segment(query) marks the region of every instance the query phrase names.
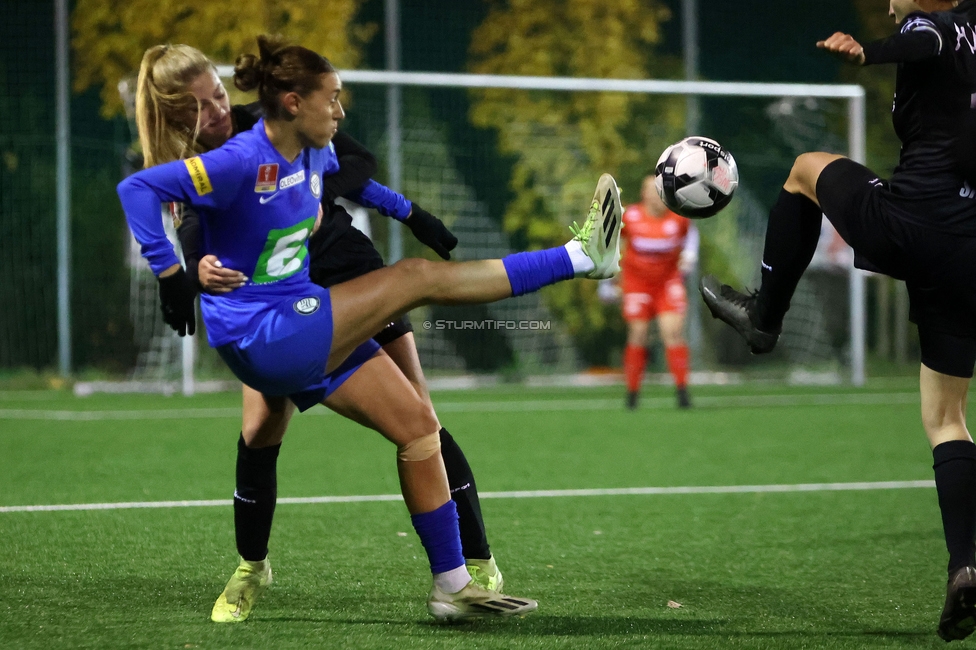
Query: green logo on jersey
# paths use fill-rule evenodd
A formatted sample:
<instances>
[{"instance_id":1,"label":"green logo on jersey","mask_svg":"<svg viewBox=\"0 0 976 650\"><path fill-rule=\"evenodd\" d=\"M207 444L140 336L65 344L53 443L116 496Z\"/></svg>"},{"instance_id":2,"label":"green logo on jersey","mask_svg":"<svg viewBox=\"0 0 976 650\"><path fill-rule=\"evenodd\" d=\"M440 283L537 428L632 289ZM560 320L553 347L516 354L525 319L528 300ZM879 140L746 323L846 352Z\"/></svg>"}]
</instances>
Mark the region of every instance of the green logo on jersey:
<instances>
[{"instance_id":1,"label":"green logo on jersey","mask_svg":"<svg viewBox=\"0 0 976 650\"><path fill-rule=\"evenodd\" d=\"M308 254L308 250L305 243L312 230L315 220L313 216L289 228L272 230L270 231L262 253L257 262L252 278L255 284L269 283L282 280L300 271Z\"/></svg>"}]
</instances>

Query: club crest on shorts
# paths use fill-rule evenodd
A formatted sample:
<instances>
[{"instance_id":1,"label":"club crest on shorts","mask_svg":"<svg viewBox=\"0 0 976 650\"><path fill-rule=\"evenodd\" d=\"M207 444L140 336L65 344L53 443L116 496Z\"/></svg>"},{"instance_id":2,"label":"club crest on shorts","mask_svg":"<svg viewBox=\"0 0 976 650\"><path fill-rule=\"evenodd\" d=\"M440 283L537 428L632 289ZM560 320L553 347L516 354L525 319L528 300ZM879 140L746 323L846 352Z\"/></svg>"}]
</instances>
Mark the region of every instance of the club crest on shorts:
<instances>
[{"instance_id":1,"label":"club crest on shorts","mask_svg":"<svg viewBox=\"0 0 976 650\"><path fill-rule=\"evenodd\" d=\"M321 180L319 172L312 172L309 183L309 188L311 192L316 199L321 199Z\"/></svg>"},{"instance_id":2,"label":"club crest on shorts","mask_svg":"<svg viewBox=\"0 0 976 650\"><path fill-rule=\"evenodd\" d=\"M310 315L314 313L319 309L321 302L319 298L315 297L308 297L299 300L294 303L294 308L297 313L304 315Z\"/></svg>"}]
</instances>

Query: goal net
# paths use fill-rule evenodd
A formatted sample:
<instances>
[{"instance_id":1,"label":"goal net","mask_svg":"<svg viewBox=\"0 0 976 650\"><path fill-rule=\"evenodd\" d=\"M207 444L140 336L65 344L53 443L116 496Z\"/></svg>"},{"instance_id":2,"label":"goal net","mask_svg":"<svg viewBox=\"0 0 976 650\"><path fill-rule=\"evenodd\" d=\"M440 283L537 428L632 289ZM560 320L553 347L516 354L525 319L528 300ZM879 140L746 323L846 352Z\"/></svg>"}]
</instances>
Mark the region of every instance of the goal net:
<instances>
[{"instance_id":1,"label":"goal net","mask_svg":"<svg viewBox=\"0 0 976 650\"><path fill-rule=\"evenodd\" d=\"M742 182L732 204L715 218L698 222L702 243L699 270L743 286L756 286L768 210L798 153L811 150L833 151L864 160L863 89L855 86L543 78L478 75L349 71L342 73L347 117L342 128L365 144L382 163L377 180L394 186L410 199L444 220L461 241L452 259L467 260L500 257L517 250L562 243L573 220L582 221L598 173L610 171L621 185L624 203L637 203L640 183L666 146L686 135L685 97L698 96L704 118L698 133L718 140L736 156ZM619 305L600 305L593 283L568 283L535 294L479 307L427 307L411 314L423 366L430 374L487 373L512 378L618 366L625 336ZM825 222L820 248L794 299L777 353L769 360L753 358L727 328L717 326L698 303L694 276L688 279L690 309L687 326L695 371L783 372L864 382L864 279L852 266L852 255ZM401 225L374 214L370 218L372 239L383 254L434 257ZM183 357L170 351L156 356L160 364L181 364ZM178 372L151 369L149 355L141 373L177 376ZM133 310L155 310L154 302L133 299ZM149 347L170 335L164 330L152 334Z\"/></svg>"}]
</instances>

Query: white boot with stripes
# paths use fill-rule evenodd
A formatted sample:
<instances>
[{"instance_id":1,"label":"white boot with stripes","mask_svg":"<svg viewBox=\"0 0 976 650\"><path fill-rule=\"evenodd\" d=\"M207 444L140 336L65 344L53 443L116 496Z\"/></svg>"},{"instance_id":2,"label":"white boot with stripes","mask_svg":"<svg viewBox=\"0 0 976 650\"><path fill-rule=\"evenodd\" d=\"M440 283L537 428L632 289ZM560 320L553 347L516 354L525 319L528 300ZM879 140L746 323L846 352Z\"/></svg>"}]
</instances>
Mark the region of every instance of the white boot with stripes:
<instances>
[{"instance_id":1,"label":"white boot with stripes","mask_svg":"<svg viewBox=\"0 0 976 650\"><path fill-rule=\"evenodd\" d=\"M471 581L461 591L452 594L446 593L435 585L431 590L428 600L428 610L433 617L440 621L448 621L478 618L517 616L525 615L536 610L539 604L534 600L504 595L498 592L485 589Z\"/></svg>"}]
</instances>

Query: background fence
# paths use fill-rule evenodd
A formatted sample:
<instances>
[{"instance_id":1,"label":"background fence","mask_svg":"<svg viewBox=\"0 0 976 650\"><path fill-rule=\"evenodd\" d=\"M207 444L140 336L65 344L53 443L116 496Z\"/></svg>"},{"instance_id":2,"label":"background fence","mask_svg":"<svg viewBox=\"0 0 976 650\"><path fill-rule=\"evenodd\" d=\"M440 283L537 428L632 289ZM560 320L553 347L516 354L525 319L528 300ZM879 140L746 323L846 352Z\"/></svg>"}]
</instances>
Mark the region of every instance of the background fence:
<instances>
[{"instance_id":1,"label":"background fence","mask_svg":"<svg viewBox=\"0 0 976 650\"><path fill-rule=\"evenodd\" d=\"M597 169L614 172L623 187L625 202L636 202L640 178L666 144L685 134L689 112L684 97L550 91L493 91L431 86L376 85L348 72L349 114L345 127L381 158L380 177L446 220L461 237L460 257L474 259L546 243L580 212ZM0 371L47 370L66 365L59 353L58 224L58 167L55 2L9 4L0 31L0 261L5 281L0 284ZM75 373L124 377L136 372L172 379L183 352L166 343L155 359L147 350L147 314L153 310L153 285L138 279L114 186L127 170L131 134L122 113L106 109L106 81L72 93L70 104L70 267L68 291L70 334L69 366ZM717 138L733 151L743 172L743 186L732 208L702 225L702 266L746 283L754 281L766 211L795 154L811 148L848 152L850 114L846 99L783 96L768 97L710 97L697 103L701 133ZM586 286L500 306L467 310L435 309L413 315L418 325L425 320L552 320L545 332L454 332L416 328L424 363L433 371L506 373L513 376L616 365L624 338L618 307L600 307ZM405 3L400 9L401 56L397 67L438 72L499 71L525 74L523 65L495 57L478 43L519 54L498 32L506 20L523 19L513 6L502 2L443 3ZM781 356L763 362L762 373L798 366L852 376L851 295L846 273L823 257L820 270L807 277L789 322ZM832 60L812 57L793 43L778 43L778 56L761 62L727 41L731 24L745 42L750 28L717 3L700 0L701 75L811 82L846 81ZM895 326L902 293L880 283L867 287L864 332L868 349L900 359L911 359L912 332ZM642 43L643 75L682 76L680 2L646 2L645 10L672 12L657 19L657 40ZM696 369L751 369L757 361L720 329L692 319L690 336L698 342ZM390 65L383 34L385 2L372 0L356 4L346 27L360 35L355 57L364 68ZM74 21L71 82L78 87L93 56L78 12L97 13L90 1L67 5ZM372 232L381 251L427 254L407 233L397 244L397 227L374 215ZM391 88L400 88L400 167L394 165L391 131ZM890 99L884 85L867 77L867 111L873 118ZM856 3L837 3L834 28L860 29ZM873 130L868 159L883 174L891 156ZM197 370L204 378L221 372L219 362L202 349ZM811 40L825 28L818 19L795 27L794 38ZM585 143L579 134L603 127L610 134L596 145ZM176 25L165 41L192 34ZM154 320L150 337L166 336ZM129 46L137 62L144 43ZM585 76L572 65L564 66L571 76ZM554 30L564 16L552 15ZM211 41L190 43L208 49Z\"/></svg>"}]
</instances>

